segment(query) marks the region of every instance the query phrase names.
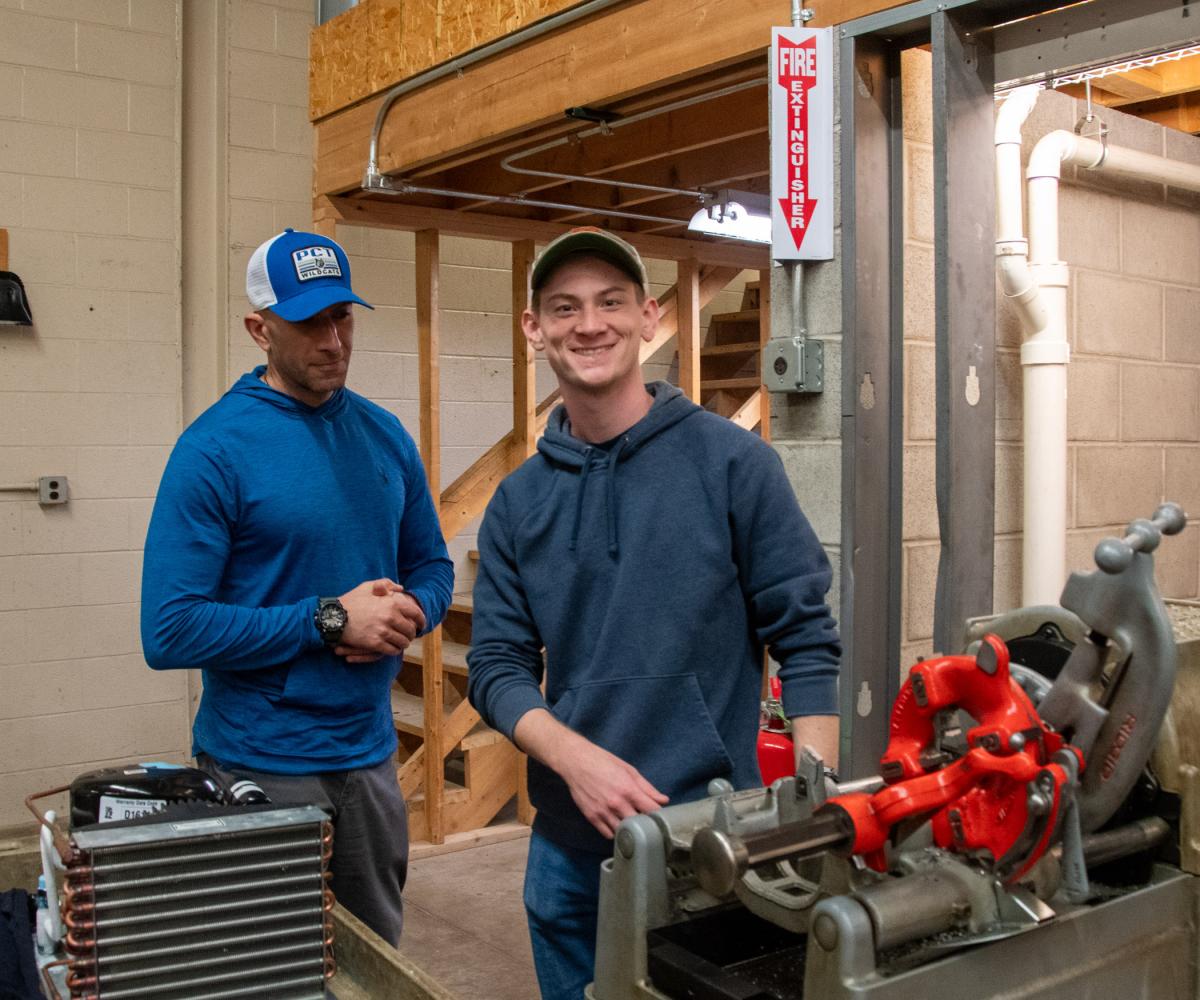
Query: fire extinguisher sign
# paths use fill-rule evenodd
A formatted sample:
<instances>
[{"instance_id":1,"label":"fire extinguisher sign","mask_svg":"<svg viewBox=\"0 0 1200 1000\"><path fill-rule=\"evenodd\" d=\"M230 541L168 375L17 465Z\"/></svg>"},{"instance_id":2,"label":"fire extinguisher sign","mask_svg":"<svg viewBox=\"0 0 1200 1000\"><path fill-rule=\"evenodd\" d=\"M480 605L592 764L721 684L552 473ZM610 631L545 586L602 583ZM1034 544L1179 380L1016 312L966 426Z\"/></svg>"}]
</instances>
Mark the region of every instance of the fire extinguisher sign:
<instances>
[{"instance_id":1,"label":"fire extinguisher sign","mask_svg":"<svg viewBox=\"0 0 1200 1000\"><path fill-rule=\"evenodd\" d=\"M833 101L831 29L773 28L771 51L770 97L771 119L771 194L773 258L778 259L828 260L833 258Z\"/></svg>"}]
</instances>

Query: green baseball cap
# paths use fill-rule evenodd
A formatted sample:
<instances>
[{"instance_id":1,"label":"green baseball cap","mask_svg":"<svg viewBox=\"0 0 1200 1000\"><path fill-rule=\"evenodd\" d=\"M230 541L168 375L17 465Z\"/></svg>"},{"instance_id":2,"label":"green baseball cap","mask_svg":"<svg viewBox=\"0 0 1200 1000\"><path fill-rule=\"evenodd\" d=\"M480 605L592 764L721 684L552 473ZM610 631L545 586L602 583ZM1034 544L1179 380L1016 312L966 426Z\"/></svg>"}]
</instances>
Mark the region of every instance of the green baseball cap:
<instances>
[{"instance_id":1,"label":"green baseball cap","mask_svg":"<svg viewBox=\"0 0 1200 1000\"><path fill-rule=\"evenodd\" d=\"M607 261L629 276L645 293L648 289L648 278L644 264L636 249L630 244L610 232L593 227L576 227L557 237L546 246L533 265L530 285L532 291L538 291L545 283L551 274L567 257L577 254L585 254L598 257Z\"/></svg>"}]
</instances>

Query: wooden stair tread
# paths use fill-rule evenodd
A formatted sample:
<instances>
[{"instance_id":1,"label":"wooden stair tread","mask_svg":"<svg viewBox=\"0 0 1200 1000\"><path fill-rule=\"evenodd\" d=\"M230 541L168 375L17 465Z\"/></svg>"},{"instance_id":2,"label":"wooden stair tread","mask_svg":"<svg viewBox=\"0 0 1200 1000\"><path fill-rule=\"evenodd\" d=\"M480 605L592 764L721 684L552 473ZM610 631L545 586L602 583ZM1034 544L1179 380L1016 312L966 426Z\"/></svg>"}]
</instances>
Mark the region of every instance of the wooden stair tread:
<instances>
[{"instance_id":1,"label":"wooden stair tread","mask_svg":"<svg viewBox=\"0 0 1200 1000\"><path fill-rule=\"evenodd\" d=\"M443 671L466 677L468 668L467 661L468 645L450 641L443 637L442 646L442 653ZM411 643L404 653L404 662L417 665L422 664L423 646L423 640L419 638Z\"/></svg>"},{"instance_id":2,"label":"wooden stair tread","mask_svg":"<svg viewBox=\"0 0 1200 1000\"><path fill-rule=\"evenodd\" d=\"M453 593L450 610L465 613L473 613L473 595L469 592Z\"/></svg>"},{"instance_id":3,"label":"wooden stair tread","mask_svg":"<svg viewBox=\"0 0 1200 1000\"><path fill-rule=\"evenodd\" d=\"M760 313L759 309L751 309L717 314L713 314L710 318L710 324L715 323L758 322Z\"/></svg>"},{"instance_id":4,"label":"wooden stair tread","mask_svg":"<svg viewBox=\"0 0 1200 1000\"><path fill-rule=\"evenodd\" d=\"M470 801L470 791L465 787L453 781L445 780L442 793L444 804L455 804ZM414 805L419 803L423 806L425 796L423 788L406 797L406 804L411 809Z\"/></svg>"},{"instance_id":5,"label":"wooden stair tread","mask_svg":"<svg viewBox=\"0 0 1200 1000\"><path fill-rule=\"evenodd\" d=\"M409 693L398 687L393 686L391 693L391 703L394 726L397 730L416 737L424 738L424 703L421 696ZM479 722L459 745L464 752L475 749L496 744L505 740L504 735Z\"/></svg>"},{"instance_id":6,"label":"wooden stair tread","mask_svg":"<svg viewBox=\"0 0 1200 1000\"><path fill-rule=\"evenodd\" d=\"M759 387L762 381L756 376L748 377L705 380L701 380L701 389L706 390L737 389L751 389Z\"/></svg>"},{"instance_id":7,"label":"wooden stair tread","mask_svg":"<svg viewBox=\"0 0 1200 1000\"><path fill-rule=\"evenodd\" d=\"M701 357L707 357L755 353L761 349L761 343L757 340L751 341L712 345L701 349Z\"/></svg>"}]
</instances>

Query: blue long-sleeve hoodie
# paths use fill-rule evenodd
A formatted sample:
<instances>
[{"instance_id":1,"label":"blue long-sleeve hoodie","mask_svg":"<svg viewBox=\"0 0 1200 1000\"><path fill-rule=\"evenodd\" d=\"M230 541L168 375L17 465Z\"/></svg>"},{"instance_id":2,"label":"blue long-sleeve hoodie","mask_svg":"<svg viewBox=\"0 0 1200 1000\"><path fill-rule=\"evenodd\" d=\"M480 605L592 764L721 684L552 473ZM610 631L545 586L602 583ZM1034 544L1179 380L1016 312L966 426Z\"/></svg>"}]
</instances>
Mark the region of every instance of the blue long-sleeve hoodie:
<instances>
[{"instance_id":1,"label":"blue long-sleeve hoodie","mask_svg":"<svg viewBox=\"0 0 1200 1000\"><path fill-rule=\"evenodd\" d=\"M675 803L703 797L708 781L721 775L741 788L760 784L755 755L764 644L778 661L788 715L835 714L839 641L825 597L832 579L828 559L798 506L778 455L762 439L695 405L666 383L653 383L653 406L644 418L604 449L572 437L564 408L555 409L537 453L502 483L488 508L481 530L469 675L469 698L488 722L511 738L518 719L533 708L548 708L559 721L632 764ZM558 775L531 759L528 780L539 833L566 845L608 854L612 846L583 818ZM546 694L541 693L544 645Z\"/></svg>"},{"instance_id":2,"label":"blue long-sleeve hoodie","mask_svg":"<svg viewBox=\"0 0 1200 1000\"><path fill-rule=\"evenodd\" d=\"M243 377L183 433L171 455L158 492L146 542L142 583L141 629L145 659L155 669L202 668L204 691L193 729L193 752L205 751L222 763L277 773L306 773L374 766L394 752L396 741L390 706L390 686L400 667L396 656L370 664L349 664L324 646L313 620L319 596L338 596L366 580L397 579L421 604L431 628L443 619L452 596L453 572L414 442L395 416L345 388L315 409L264 384L261 367Z\"/></svg>"}]
</instances>

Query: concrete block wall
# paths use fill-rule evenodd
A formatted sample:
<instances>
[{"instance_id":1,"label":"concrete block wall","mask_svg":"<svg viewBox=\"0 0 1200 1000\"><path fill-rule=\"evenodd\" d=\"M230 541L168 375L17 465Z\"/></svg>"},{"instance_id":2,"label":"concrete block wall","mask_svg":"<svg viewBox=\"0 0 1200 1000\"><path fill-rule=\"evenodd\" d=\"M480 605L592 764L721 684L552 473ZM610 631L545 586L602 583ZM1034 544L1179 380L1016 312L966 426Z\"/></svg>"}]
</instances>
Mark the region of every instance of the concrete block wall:
<instances>
[{"instance_id":1,"label":"concrete block wall","mask_svg":"<svg viewBox=\"0 0 1200 1000\"><path fill-rule=\"evenodd\" d=\"M0 830L26 825L22 797L104 764L150 759L186 760L199 680L183 672L153 673L141 657L138 626L141 549L162 468L181 427L241 374L263 360L242 326L245 265L255 246L286 226L311 227L311 128L306 119L308 34L313 16L312 0L242 0L205 7L197 25L215 39L198 63L181 26L194 12L181 0L0 0L0 225L11 233L11 265L28 287L37 326L0 328L0 486L34 481L41 474L67 475L73 494L68 506L41 508L29 494L0 493ZM509 247L502 243L443 238L441 276L443 485L448 484L511 426ZM409 234L344 227L338 234L351 254L356 283L378 309L360 312L350 385L394 412L418 435L413 236ZM203 222L212 235L200 258L187 256L180 222L186 178L213 191ZM217 134L214 154L181 149L185 123L208 115ZM207 267L218 293L187 305L180 286ZM469 585L473 525L452 546L464 587ZM190 106L189 76L216 81L204 107ZM717 297L703 315L740 307L740 281ZM674 283L674 265L649 261L656 293ZM670 346L647 367L650 377L667 377L675 350ZM554 379L543 361L538 370L539 396L550 392ZM188 359L199 355L212 370L198 380Z\"/></svg>"},{"instance_id":2,"label":"concrete block wall","mask_svg":"<svg viewBox=\"0 0 1200 1000\"><path fill-rule=\"evenodd\" d=\"M1092 550L1101 537L1121 533L1130 519L1147 516L1162 499L1177 500L1194 514L1200 510L1200 203L1194 195L1142 182L1122 182L1069 167L1060 188L1060 241L1062 257L1069 264L1071 361L1068 370L1068 571L1092 569ZM934 394L931 89L929 53L913 49L903 58L906 186L905 235L905 343L904 629L903 668L930 653L938 550L934 482ZM997 293L995 610L1004 610L1021 604L1022 389L1019 350L1022 336L1017 319ZM1110 143L1200 164L1200 139L1105 108ZM1200 592L1200 534L1194 526L1158 549L1157 576L1164 597L1195 598ZM1058 92L1043 92L1023 132L1026 155L1039 138L1054 129L1072 129L1083 113L1082 103Z\"/></svg>"},{"instance_id":3,"label":"concrete block wall","mask_svg":"<svg viewBox=\"0 0 1200 1000\"><path fill-rule=\"evenodd\" d=\"M0 492L0 828L28 822L23 795L63 783L88 768L135 759L182 759L187 747L186 676L149 672L141 656L137 622L142 543L155 489L179 424L178 5L174 0L8 0L0 5L0 227L10 230L10 268L26 282L36 326L0 328L0 485L20 485L50 473L69 477L71 502L42 508L31 493Z\"/></svg>"}]
</instances>

